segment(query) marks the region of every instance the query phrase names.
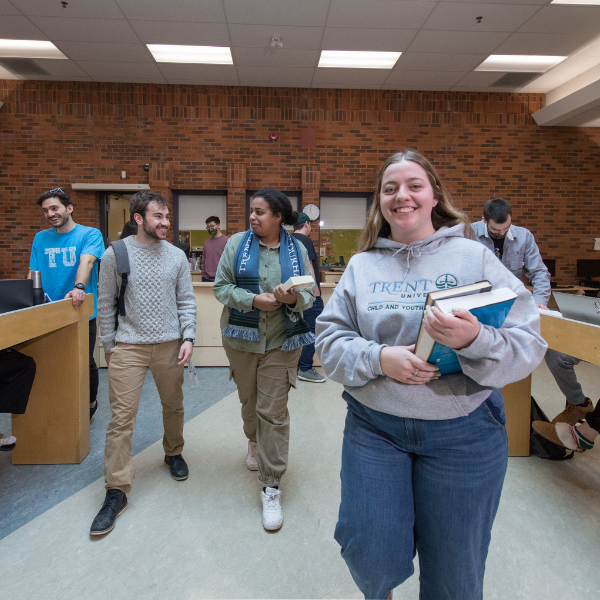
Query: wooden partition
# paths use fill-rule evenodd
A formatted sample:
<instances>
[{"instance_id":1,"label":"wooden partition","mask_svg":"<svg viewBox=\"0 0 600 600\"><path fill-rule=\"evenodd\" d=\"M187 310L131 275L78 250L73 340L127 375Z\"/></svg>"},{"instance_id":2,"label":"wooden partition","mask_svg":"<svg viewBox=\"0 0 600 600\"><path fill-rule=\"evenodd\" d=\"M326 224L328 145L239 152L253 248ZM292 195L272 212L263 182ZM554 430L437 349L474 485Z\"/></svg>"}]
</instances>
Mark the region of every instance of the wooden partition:
<instances>
[{"instance_id":1,"label":"wooden partition","mask_svg":"<svg viewBox=\"0 0 600 600\"><path fill-rule=\"evenodd\" d=\"M36 366L36 375L25 414L12 416L12 432L18 442L12 453L12 464L51 464L80 463L90 451L89 418L89 318L93 313L93 294L88 294L83 305L78 309L74 308L70 299L29 308L0 315L0 349L19 345L18 351L35 358Z\"/></svg>"}]
</instances>

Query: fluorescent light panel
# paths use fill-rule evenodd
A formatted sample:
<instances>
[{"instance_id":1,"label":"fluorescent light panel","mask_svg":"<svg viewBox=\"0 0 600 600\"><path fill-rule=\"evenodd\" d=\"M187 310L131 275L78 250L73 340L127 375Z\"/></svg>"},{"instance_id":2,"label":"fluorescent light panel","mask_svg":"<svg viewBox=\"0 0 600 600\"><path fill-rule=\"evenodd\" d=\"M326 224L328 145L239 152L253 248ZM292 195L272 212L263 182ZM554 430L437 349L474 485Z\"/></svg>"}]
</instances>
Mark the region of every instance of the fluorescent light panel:
<instances>
[{"instance_id":1,"label":"fluorescent light panel","mask_svg":"<svg viewBox=\"0 0 600 600\"><path fill-rule=\"evenodd\" d=\"M551 4L564 5L600 5L600 0L552 0Z\"/></svg>"},{"instance_id":2,"label":"fluorescent light panel","mask_svg":"<svg viewBox=\"0 0 600 600\"><path fill-rule=\"evenodd\" d=\"M63 59L68 59L51 41L1 39L0 39L0 57L25 58Z\"/></svg>"},{"instance_id":3,"label":"fluorescent light panel","mask_svg":"<svg viewBox=\"0 0 600 600\"><path fill-rule=\"evenodd\" d=\"M322 50L318 67L327 68L354 68L377 69L392 69L402 52L378 52L356 51L330 51Z\"/></svg>"},{"instance_id":4,"label":"fluorescent light panel","mask_svg":"<svg viewBox=\"0 0 600 600\"><path fill-rule=\"evenodd\" d=\"M147 44L148 48L157 62L170 63L220 64L233 64L232 54L229 47L199 46L165 45Z\"/></svg>"},{"instance_id":5,"label":"fluorescent light panel","mask_svg":"<svg viewBox=\"0 0 600 600\"><path fill-rule=\"evenodd\" d=\"M554 67L569 57L563 56L541 56L519 55L491 55L474 70L477 71L523 72L545 72Z\"/></svg>"}]
</instances>

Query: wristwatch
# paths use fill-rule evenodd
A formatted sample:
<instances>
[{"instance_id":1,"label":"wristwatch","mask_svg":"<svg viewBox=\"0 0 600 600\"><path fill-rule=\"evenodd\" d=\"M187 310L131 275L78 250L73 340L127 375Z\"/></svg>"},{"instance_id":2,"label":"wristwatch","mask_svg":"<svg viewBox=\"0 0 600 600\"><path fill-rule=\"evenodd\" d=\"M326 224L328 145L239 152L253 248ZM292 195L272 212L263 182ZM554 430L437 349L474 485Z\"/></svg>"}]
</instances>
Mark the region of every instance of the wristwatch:
<instances>
[{"instance_id":1,"label":"wristwatch","mask_svg":"<svg viewBox=\"0 0 600 600\"><path fill-rule=\"evenodd\" d=\"M191 342L193 345L195 341L195 338L184 338L183 342Z\"/></svg>"},{"instance_id":2,"label":"wristwatch","mask_svg":"<svg viewBox=\"0 0 600 600\"><path fill-rule=\"evenodd\" d=\"M85 291L85 286L81 283L77 283L74 285L74 289L78 289L84 291Z\"/></svg>"}]
</instances>

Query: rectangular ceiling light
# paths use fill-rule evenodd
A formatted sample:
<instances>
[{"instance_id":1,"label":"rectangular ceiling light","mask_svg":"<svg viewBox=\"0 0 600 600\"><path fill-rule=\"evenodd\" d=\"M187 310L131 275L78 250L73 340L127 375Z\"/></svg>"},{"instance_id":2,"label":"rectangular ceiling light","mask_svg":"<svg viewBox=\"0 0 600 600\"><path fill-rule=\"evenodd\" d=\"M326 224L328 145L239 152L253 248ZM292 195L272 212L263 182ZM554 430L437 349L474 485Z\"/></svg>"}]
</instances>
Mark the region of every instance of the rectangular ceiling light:
<instances>
[{"instance_id":1,"label":"rectangular ceiling light","mask_svg":"<svg viewBox=\"0 0 600 600\"><path fill-rule=\"evenodd\" d=\"M491 55L474 70L477 71L523 72L536 72L540 73L545 72L562 62L569 57L563 56L504 55Z\"/></svg>"},{"instance_id":2,"label":"rectangular ceiling light","mask_svg":"<svg viewBox=\"0 0 600 600\"><path fill-rule=\"evenodd\" d=\"M68 59L51 41L0 39L0 57L23 58L65 59Z\"/></svg>"},{"instance_id":3,"label":"rectangular ceiling light","mask_svg":"<svg viewBox=\"0 0 600 600\"><path fill-rule=\"evenodd\" d=\"M322 50L318 67L329 68L354 68L377 69L392 69L402 52L381 52L359 51L330 51Z\"/></svg>"},{"instance_id":4,"label":"rectangular ceiling light","mask_svg":"<svg viewBox=\"0 0 600 600\"><path fill-rule=\"evenodd\" d=\"M168 63L185 63L208 64L233 64L232 54L229 47L169 45L146 44L148 48L157 62Z\"/></svg>"},{"instance_id":5,"label":"rectangular ceiling light","mask_svg":"<svg viewBox=\"0 0 600 600\"><path fill-rule=\"evenodd\" d=\"M576 5L600 5L600 0L552 0L551 4Z\"/></svg>"}]
</instances>

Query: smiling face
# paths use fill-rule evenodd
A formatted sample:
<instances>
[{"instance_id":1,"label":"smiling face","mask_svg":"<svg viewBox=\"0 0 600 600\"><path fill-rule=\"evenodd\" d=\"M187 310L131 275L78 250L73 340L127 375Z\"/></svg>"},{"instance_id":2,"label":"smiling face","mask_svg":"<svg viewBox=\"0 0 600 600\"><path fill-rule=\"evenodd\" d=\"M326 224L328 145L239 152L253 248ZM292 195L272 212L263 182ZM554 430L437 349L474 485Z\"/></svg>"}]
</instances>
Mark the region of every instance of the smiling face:
<instances>
[{"instance_id":1,"label":"smiling face","mask_svg":"<svg viewBox=\"0 0 600 600\"><path fill-rule=\"evenodd\" d=\"M411 160L402 160L389 166L383 174L380 192L380 205L383 218L389 223L391 230L391 236L394 241L405 244L424 239L434 233L435 229L432 222L432 209L438 202L426 172L421 166Z\"/></svg>"},{"instance_id":2,"label":"smiling face","mask_svg":"<svg viewBox=\"0 0 600 600\"><path fill-rule=\"evenodd\" d=\"M52 197L44 200L41 205L44 215L53 227L59 229L69 222L73 210L73 206L69 205L65 207L57 197Z\"/></svg>"},{"instance_id":3,"label":"smiling face","mask_svg":"<svg viewBox=\"0 0 600 600\"><path fill-rule=\"evenodd\" d=\"M255 234L260 238L272 238L278 236L282 218L282 214L276 215L272 213L268 202L264 199L260 197L255 197L252 201L250 207L250 214L249 218L250 226Z\"/></svg>"},{"instance_id":4,"label":"smiling face","mask_svg":"<svg viewBox=\"0 0 600 600\"><path fill-rule=\"evenodd\" d=\"M144 217L137 212L134 216L135 220L138 224L138 233L135 240L145 243L150 243L165 240L170 226L168 207L156 202L151 202L147 205Z\"/></svg>"}]
</instances>

